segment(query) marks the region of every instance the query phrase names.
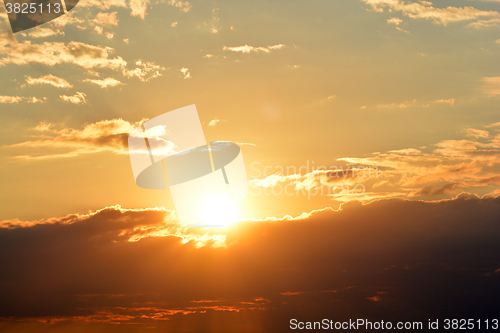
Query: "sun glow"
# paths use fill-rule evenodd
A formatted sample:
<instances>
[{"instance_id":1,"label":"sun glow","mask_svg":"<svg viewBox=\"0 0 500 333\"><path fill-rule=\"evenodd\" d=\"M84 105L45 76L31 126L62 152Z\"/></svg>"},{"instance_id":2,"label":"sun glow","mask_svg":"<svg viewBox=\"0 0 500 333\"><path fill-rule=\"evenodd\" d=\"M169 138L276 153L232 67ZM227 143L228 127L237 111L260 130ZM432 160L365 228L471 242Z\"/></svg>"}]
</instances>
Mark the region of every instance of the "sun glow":
<instances>
[{"instance_id":1,"label":"sun glow","mask_svg":"<svg viewBox=\"0 0 500 333\"><path fill-rule=\"evenodd\" d=\"M201 224L208 226L215 227L221 227L227 226L236 221L237 213L235 208L233 204L228 198L220 197L214 197L208 201L200 210L200 214Z\"/></svg>"}]
</instances>

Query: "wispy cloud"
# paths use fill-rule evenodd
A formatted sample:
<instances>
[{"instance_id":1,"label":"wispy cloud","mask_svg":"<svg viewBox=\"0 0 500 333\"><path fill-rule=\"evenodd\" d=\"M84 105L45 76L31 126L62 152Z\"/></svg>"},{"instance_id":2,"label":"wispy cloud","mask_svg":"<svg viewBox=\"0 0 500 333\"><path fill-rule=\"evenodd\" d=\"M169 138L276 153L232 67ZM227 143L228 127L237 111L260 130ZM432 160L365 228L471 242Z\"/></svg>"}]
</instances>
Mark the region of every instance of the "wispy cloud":
<instances>
[{"instance_id":1,"label":"wispy cloud","mask_svg":"<svg viewBox=\"0 0 500 333\"><path fill-rule=\"evenodd\" d=\"M131 11L131 16L138 17L139 17L144 20L147 14L147 10L149 5L150 5L150 1L148 0L129 0L129 4Z\"/></svg>"},{"instance_id":2,"label":"wispy cloud","mask_svg":"<svg viewBox=\"0 0 500 333\"><path fill-rule=\"evenodd\" d=\"M487 138L491 135L490 134L487 130L481 130L472 128L468 128L464 130L464 131L468 137L481 138Z\"/></svg>"},{"instance_id":3,"label":"wispy cloud","mask_svg":"<svg viewBox=\"0 0 500 333\"><path fill-rule=\"evenodd\" d=\"M103 151L110 151L118 154L127 153L127 141L129 135L140 123L131 123L121 119L113 119L111 120L104 120L86 125L81 129L76 129L43 122L31 129L34 134L34 140L30 140L1 147L4 149L18 149L22 148L31 149L33 154L15 156L18 158L27 159L41 159L67 157L74 157L82 154L95 153Z\"/></svg>"},{"instance_id":4,"label":"wispy cloud","mask_svg":"<svg viewBox=\"0 0 500 333\"><path fill-rule=\"evenodd\" d=\"M139 59L135 62L136 68L131 70L127 69L123 69L123 75L129 78L135 77L139 79L140 81L144 82L148 82L152 79L162 76L161 71L166 70L166 68L156 64L154 62L150 62L144 61Z\"/></svg>"},{"instance_id":5,"label":"wispy cloud","mask_svg":"<svg viewBox=\"0 0 500 333\"><path fill-rule=\"evenodd\" d=\"M222 122L226 122L226 120L215 118L209 122L208 126L213 127L215 127L218 123Z\"/></svg>"},{"instance_id":6,"label":"wispy cloud","mask_svg":"<svg viewBox=\"0 0 500 333\"><path fill-rule=\"evenodd\" d=\"M169 5L177 8L182 12L186 13L190 11L192 7L191 3L187 1L175 0L169 0L168 3Z\"/></svg>"},{"instance_id":7,"label":"wispy cloud","mask_svg":"<svg viewBox=\"0 0 500 333\"><path fill-rule=\"evenodd\" d=\"M182 68L178 70L184 75L184 79L188 79L192 78L192 77L189 71L189 68Z\"/></svg>"},{"instance_id":8,"label":"wispy cloud","mask_svg":"<svg viewBox=\"0 0 500 333\"><path fill-rule=\"evenodd\" d=\"M124 84L118 80L114 79L115 78L107 77L109 78L101 79L102 80L96 79L87 79L83 81L85 82L89 82L97 85L104 89L111 87L115 87L119 85L120 85Z\"/></svg>"},{"instance_id":9,"label":"wispy cloud","mask_svg":"<svg viewBox=\"0 0 500 333\"><path fill-rule=\"evenodd\" d=\"M482 83L482 87L483 92L491 96L493 96L500 95L500 77L484 77L481 79Z\"/></svg>"},{"instance_id":10,"label":"wispy cloud","mask_svg":"<svg viewBox=\"0 0 500 333\"><path fill-rule=\"evenodd\" d=\"M130 1L122 0L81 0L79 4L80 7L95 7L101 10L108 10L114 7L128 8L130 11L130 15L134 17L138 17L144 20L147 15L147 10L150 5L151 4L149 0L128 0Z\"/></svg>"},{"instance_id":11,"label":"wispy cloud","mask_svg":"<svg viewBox=\"0 0 500 333\"><path fill-rule=\"evenodd\" d=\"M409 196L428 195L439 195L453 193L466 189L472 189L478 187L500 185L500 177L497 172L500 168L500 162L498 158L500 154L500 134L493 135L485 130L469 128L465 131L468 136L476 138L488 139L486 143L470 140L445 140L433 145L437 148L427 153L417 149L391 151L384 153L375 153L373 157L361 158L341 158L340 160L350 164L373 165L378 167L380 171L380 181L386 181L390 186L381 186L386 188L405 193Z\"/></svg>"},{"instance_id":12,"label":"wispy cloud","mask_svg":"<svg viewBox=\"0 0 500 333\"><path fill-rule=\"evenodd\" d=\"M496 127L500 127L500 122L497 122L490 124L484 127L489 128Z\"/></svg>"},{"instance_id":13,"label":"wispy cloud","mask_svg":"<svg viewBox=\"0 0 500 333\"><path fill-rule=\"evenodd\" d=\"M268 193L283 195L310 195L329 196L338 201L371 201L386 197L442 196L466 190L473 191L477 187L500 186L500 177L498 171L500 167L500 134L483 129L469 128L463 130L467 137L481 139L481 142L472 139L452 140L444 140L433 145L434 150L427 152L421 149L411 148L393 150L383 153L375 153L370 157L344 157L338 159L337 165L348 164L344 166L304 166L300 168L290 167L277 167L269 169L267 174L248 181L252 187L265 188L281 187ZM358 184L364 191L353 191ZM500 126L496 123L484 127L489 128Z\"/></svg>"},{"instance_id":14,"label":"wispy cloud","mask_svg":"<svg viewBox=\"0 0 500 333\"><path fill-rule=\"evenodd\" d=\"M468 26L471 27L478 29L494 27L496 27L500 25L500 18L496 18L496 19L483 20L479 20L475 22L470 23Z\"/></svg>"},{"instance_id":15,"label":"wispy cloud","mask_svg":"<svg viewBox=\"0 0 500 333\"><path fill-rule=\"evenodd\" d=\"M12 104L14 103L18 104L21 100L22 102L23 98L18 96L10 96L0 95L0 104Z\"/></svg>"},{"instance_id":16,"label":"wispy cloud","mask_svg":"<svg viewBox=\"0 0 500 333\"><path fill-rule=\"evenodd\" d=\"M64 31L58 30L60 29L55 29L44 27L36 27L26 34L28 36L32 38L45 38L53 36L61 35L65 35Z\"/></svg>"},{"instance_id":17,"label":"wispy cloud","mask_svg":"<svg viewBox=\"0 0 500 333\"><path fill-rule=\"evenodd\" d=\"M62 78L60 78L51 74L47 74L38 78L33 78L29 76L26 76L26 85L36 85L45 84L55 86L53 87L68 89L73 88L73 85L69 83L69 82Z\"/></svg>"},{"instance_id":18,"label":"wispy cloud","mask_svg":"<svg viewBox=\"0 0 500 333\"><path fill-rule=\"evenodd\" d=\"M86 104L86 94L82 92L76 92L75 94L71 96L65 95L61 95L59 96L61 100L67 102L75 104Z\"/></svg>"},{"instance_id":19,"label":"wispy cloud","mask_svg":"<svg viewBox=\"0 0 500 333\"><path fill-rule=\"evenodd\" d=\"M45 42L41 44L32 44L30 40L21 43L11 44L4 46L0 45L0 53L6 55L0 59L0 67L10 64L20 65L39 64L49 66L59 65L65 63L77 65L85 69L106 68L116 70L124 68L127 64L125 60L121 57L110 58L110 55L114 52L114 48L97 46L73 41L67 44L60 42Z\"/></svg>"},{"instance_id":20,"label":"wispy cloud","mask_svg":"<svg viewBox=\"0 0 500 333\"><path fill-rule=\"evenodd\" d=\"M39 98L35 97L28 97L12 96L0 95L0 104L17 104L22 101L24 101L28 103L43 103L48 100L47 99L46 97Z\"/></svg>"},{"instance_id":21,"label":"wispy cloud","mask_svg":"<svg viewBox=\"0 0 500 333\"><path fill-rule=\"evenodd\" d=\"M407 17L415 19L424 19L431 20L435 23L445 25L455 22L475 20L481 17L496 17L500 16L500 13L493 11L484 11L470 6L458 7L449 6L444 8L437 8L433 6L432 2L427 1L411 2L407 2L399 0L361 0L369 5L377 12L382 12L386 9L389 11L398 11Z\"/></svg>"},{"instance_id":22,"label":"wispy cloud","mask_svg":"<svg viewBox=\"0 0 500 333\"><path fill-rule=\"evenodd\" d=\"M36 104L37 103L45 103L47 100L47 98L45 97L40 98L34 97L28 97L27 100L28 103Z\"/></svg>"},{"instance_id":23,"label":"wispy cloud","mask_svg":"<svg viewBox=\"0 0 500 333\"><path fill-rule=\"evenodd\" d=\"M448 104L452 106L454 105L455 101L455 99L453 98L449 99L443 99L435 100L434 103L443 103Z\"/></svg>"},{"instance_id":24,"label":"wispy cloud","mask_svg":"<svg viewBox=\"0 0 500 333\"><path fill-rule=\"evenodd\" d=\"M255 47L251 46L245 44L245 45L241 46L237 46L233 47L223 46L223 51L228 51L244 53L259 52L269 53L273 50L278 50L283 48L286 46L283 44L278 44L270 46L264 47Z\"/></svg>"},{"instance_id":25,"label":"wispy cloud","mask_svg":"<svg viewBox=\"0 0 500 333\"><path fill-rule=\"evenodd\" d=\"M89 21L94 25L94 31L100 35L104 35L110 39L114 37L115 33L108 31L104 31L104 27L109 28L114 27L112 26L117 26L119 21L117 17L117 12L107 13L99 12L94 19Z\"/></svg>"},{"instance_id":26,"label":"wispy cloud","mask_svg":"<svg viewBox=\"0 0 500 333\"><path fill-rule=\"evenodd\" d=\"M402 23L403 22L402 19L401 19L394 17L389 19L386 21L390 24L398 25Z\"/></svg>"},{"instance_id":27,"label":"wispy cloud","mask_svg":"<svg viewBox=\"0 0 500 333\"><path fill-rule=\"evenodd\" d=\"M430 103L437 104L449 104L450 106L454 106L455 102L455 98L451 98L447 99L441 99L430 101L422 101L418 102L417 99L410 100L412 101L407 100L403 102L398 102L387 104L381 104L377 105L377 108L387 108L392 109L390 108L401 109L419 106L424 107L428 107L432 104Z\"/></svg>"},{"instance_id":28,"label":"wispy cloud","mask_svg":"<svg viewBox=\"0 0 500 333\"><path fill-rule=\"evenodd\" d=\"M97 24L100 25L108 25L117 26L119 21L117 17L117 12L113 12L109 13L99 12L96 16L92 21Z\"/></svg>"}]
</instances>

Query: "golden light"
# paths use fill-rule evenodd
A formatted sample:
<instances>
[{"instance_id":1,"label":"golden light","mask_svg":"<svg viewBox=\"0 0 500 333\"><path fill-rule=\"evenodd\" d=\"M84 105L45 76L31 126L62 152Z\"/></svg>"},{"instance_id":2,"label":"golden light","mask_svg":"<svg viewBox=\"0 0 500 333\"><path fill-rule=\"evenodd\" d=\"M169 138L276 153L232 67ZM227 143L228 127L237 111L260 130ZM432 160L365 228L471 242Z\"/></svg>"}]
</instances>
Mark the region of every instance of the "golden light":
<instances>
[{"instance_id":1,"label":"golden light","mask_svg":"<svg viewBox=\"0 0 500 333\"><path fill-rule=\"evenodd\" d=\"M208 226L227 226L236 221L237 217L237 213L235 208L232 202L225 197L214 197L201 207L201 224Z\"/></svg>"}]
</instances>

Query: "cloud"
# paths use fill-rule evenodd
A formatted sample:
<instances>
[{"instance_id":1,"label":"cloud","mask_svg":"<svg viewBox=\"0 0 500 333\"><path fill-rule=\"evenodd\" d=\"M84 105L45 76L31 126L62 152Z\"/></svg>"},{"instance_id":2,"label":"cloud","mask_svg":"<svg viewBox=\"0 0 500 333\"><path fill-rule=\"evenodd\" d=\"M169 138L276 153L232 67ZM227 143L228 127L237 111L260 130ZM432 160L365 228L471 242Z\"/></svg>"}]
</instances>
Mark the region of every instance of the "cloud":
<instances>
[{"instance_id":1,"label":"cloud","mask_svg":"<svg viewBox=\"0 0 500 333\"><path fill-rule=\"evenodd\" d=\"M44 27L37 27L35 28L30 30L30 32L26 35L32 38L45 38L53 36L62 35L64 36L65 34L64 32L57 29L53 29Z\"/></svg>"},{"instance_id":2,"label":"cloud","mask_svg":"<svg viewBox=\"0 0 500 333\"><path fill-rule=\"evenodd\" d=\"M62 78L60 78L51 74L47 74L38 78L33 78L29 76L25 76L26 78L26 85L35 85L46 84L54 86L54 87L68 89L73 88L73 85L69 83L69 82Z\"/></svg>"},{"instance_id":3,"label":"cloud","mask_svg":"<svg viewBox=\"0 0 500 333\"><path fill-rule=\"evenodd\" d=\"M470 23L468 26L471 27L478 29L493 27L499 26L500 24L500 19L490 19L488 20L479 20L475 22Z\"/></svg>"},{"instance_id":4,"label":"cloud","mask_svg":"<svg viewBox=\"0 0 500 333\"><path fill-rule=\"evenodd\" d=\"M85 0L81 0L78 7L86 7L88 8L95 7L101 10L109 10L114 7L123 8L129 8L131 17L136 17L140 18L144 20L147 15L148 8L151 8L151 4L150 0ZM188 13L193 6L187 1L173 0L162 0L154 3L157 4L161 2L165 3L166 2L171 6L178 8L182 12Z\"/></svg>"},{"instance_id":5,"label":"cloud","mask_svg":"<svg viewBox=\"0 0 500 333\"><path fill-rule=\"evenodd\" d=\"M500 184L500 135L494 129L499 124L495 123L485 126L485 129L468 128L463 130L466 136L473 139L445 140L427 147L392 150L383 153L377 152L368 157L342 157L337 159L336 165L312 165L308 162L301 166L262 166L258 163L251 166L252 172L248 181L252 194L285 197L306 196L309 200L310 196L327 197L339 202L347 202L355 200L369 202L383 198L400 197L411 198L417 196L426 197L425 200L430 200L437 196L446 196L463 191L480 192L487 188L497 188Z\"/></svg>"},{"instance_id":6,"label":"cloud","mask_svg":"<svg viewBox=\"0 0 500 333\"><path fill-rule=\"evenodd\" d=\"M319 104L331 101L337 98L337 96L333 94L334 95L331 95L323 99L322 99L318 102L316 103Z\"/></svg>"},{"instance_id":7,"label":"cloud","mask_svg":"<svg viewBox=\"0 0 500 333\"><path fill-rule=\"evenodd\" d=\"M149 62L138 59L135 63L137 67L133 70L123 69L123 75L129 78L136 77L143 82L148 82L152 79L162 76L161 71L167 68L157 65L153 62Z\"/></svg>"},{"instance_id":8,"label":"cloud","mask_svg":"<svg viewBox=\"0 0 500 333\"><path fill-rule=\"evenodd\" d=\"M412 196L442 196L442 195L455 193L459 184L455 183L449 183L439 187L435 187L434 185L427 185L422 188L417 190L412 193Z\"/></svg>"},{"instance_id":9,"label":"cloud","mask_svg":"<svg viewBox=\"0 0 500 333\"><path fill-rule=\"evenodd\" d=\"M232 47L223 46L223 51L228 51L244 53L257 52L262 52L269 53L273 50L277 50L285 47L285 45L283 44L278 44L266 47L256 47L250 46L245 44L244 46L240 46Z\"/></svg>"},{"instance_id":10,"label":"cloud","mask_svg":"<svg viewBox=\"0 0 500 333\"><path fill-rule=\"evenodd\" d=\"M398 25L402 23L403 21L401 19L394 17L389 19L386 21L390 24Z\"/></svg>"},{"instance_id":11,"label":"cloud","mask_svg":"<svg viewBox=\"0 0 500 333\"><path fill-rule=\"evenodd\" d=\"M226 122L226 120L215 118L209 122L208 126L213 127L214 127L220 122Z\"/></svg>"},{"instance_id":12,"label":"cloud","mask_svg":"<svg viewBox=\"0 0 500 333\"><path fill-rule=\"evenodd\" d=\"M212 11L212 17L211 22L207 23L208 22L204 22L202 26L200 25L199 24L198 28L203 28L207 29L210 33L215 34L219 32L222 28L219 17L219 9L217 8L213 8Z\"/></svg>"},{"instance_id":13,"label":"cloud","mask_svg":"<svg viewBox=\"0 0 500 333\"><path fill-rule=\"evenodd\" d=\"M39 103L44 103L48 100L47 99L46 97L39 98L35 97L29 97L28 99L27 97L27 102L30 103L34 104Z\"/></svg>"},{"instance_id":14,"label":"cloud","mask_svg":"<svg viewBox=\"0 0 500 333\"><path fill-rule=\"evenodd\" d=\"M472 128L469 128L464 130L465 131L467 136L477 138L488 138L490 134L489 133L489 132L485 130L481 130Z\"/></svg>"},{"instance_id":15,"label":"cloud","mask_svg":"<svg viewBox=\"0 0 500 333\"><path fill-rule=\"evenodd\" d=\"M113 7L118 7L127 8L127 4L126 0L80 0L78 6L83 7L96 7L102 10L108 10L112 8Z\"/></svg>"},{"instance_id":16,"label":"cloud","mask_svg":"<svg viewBox=\"0 0 500 333\"><path fill-rule=\"evenodd\" d=\"M97 46L73 41L67 44L60 42L45 42L41 44L32 44L30 40L25 42L4 46L0 45L0 53L5 55L0 61L0 67L10 64L20 65L39 64L49 66L53 66L65 63L77 65L85 69L104 68L115 70L124 68L127 64L125 60L119 56L110 59L110 55L114 52L114 48Z\"/></svg>"},{"instance_id":17,"label":"cloud","mask_svg":"<svg viewBox=\"0 0 500 333\"><path fill-rule=\"evenodd\" d=\"M113 78L109 77L101 80L95 79L87 79L83 81L85 82L89 82L97 85L104 89L106 89L110 87L115 87L119 85L122 85L123 83Z\"/></svg>"},{"instance_id":18,"label":"cloud","mask_svg":"<svg viewBox=\"0 0 500 333\"><path fill-rule=\"evenodd\" d=\"M477 19L481 17L495 17L500 16L500 13L493 11L483 11L470 6L460 7L455 7L449 6L445 8L437 8L433 6L431 2L427 1L413 2L407 2L399 0L361 0L369 5L377 12L383 12L385 8L389 11L400 11L404 16L415 19L423 19L432 20L437 24L447 25L453 22L468 21Z\"/></svg>"},{"instance_id":19,"label":"cloud","mask_svg":"<svg viewBox=\"0 0 500 333\"><path fill-rule=\"evenodd\" d=\"M98 46L77 42L71 42L67 44L60 42L46 42L39 44L32 44L30 40L22 43L15 43L3 45L0 42L0 54L6 55L0 58L0 67L12 64L21 66L25 65L36 64L51 66L66 64L72 64L80 67L90 72L96 73L96 69L109 69L122 72L123 76L130 78L135 77L144 82L147 82L152 79L162 76L161 71L166 70L166 68L151 62L144 61L140 59L135 62L136 68L132 69L127 68L127 63L121 56L111 57L115 50L109 47ZM114 33L104 32L102 26L96 26L98 34L104 34L109 38L114 38ZM100 16L99 20L113 22L114 15L108 16Z\"/></svg>"},{"instance_id":20,"label":"cloud","mask_svg":"<svg viewBox=\"0 0 500 333\"><path fill-rule=\"evenodd\" d=\"M131 16L138 17L139 17L144 20L147 14L147 9L149 4L150 6L150 1L148 0L130 0L129 3L131 11Z\"/></svg>"},{"instance_id":21,"label":"cloud","mask_svg":"<svg viewBox=\"0 0 500 333\"><path fill-rule=\"evenodd\" d=\"M493 96L500 95L500 77L484 77L481 79L482 83L482 87L483 92L491 96Z\"/></svg>"},{"instance_id":22,"label":"cloud","mask_svg":"<svg viewBox=\"0 0 500 333\"><path fill-rule=\"evenodd\" d=\"M191 75L188 68L182 68L178 70L184 75L184 79L189 79L193 77Z\"/></svg>"},{"instance_id":23,"label":"cloud","mask_svg":"<svg viewBox=\"0 0 500 333\"><path fill-rule=\"evenodd\" d=\"M22 101L26 101L28 103L42 103L46 101L48 99L45 97L40 98L34 97L30 97L10 96L0 95L0 104L17 104Z\"/></svg>"},{"instance_id":24,"label":"cloud","mask_svg":"<svg viewBox=\"0 0 500 333\"><path fill-rule=\"evenodd\" d=\"M283 44L277 44L275 45L269 46L267 47L271 50L276 50L284 48L286 46Z\"/></svg>"},{"instance_id":25,"label":"cloud","mask_svg":"<svg viewBox=\"0 0 500 333\"><path fill-rule=\"evenodd\" d=\"M130 15L134 17L138 17L144 20L147 15L147 11L148 7L151 4L149 0L128 0L130 1L122 0L81 0L78 7L95 7L101 10L108 10L114 7L128 8L130 11Z\"/></svg>"},{"instance_id":26,"label":"cloud","mask_svg":"<svg viewBox=\"0 0 500 333\"><path fill-rule=\"evenodd\" d=\"M100 35L104 35L109 39L115 38L114 37L114 33L108 31L104 31L104 26L108 27L117 26L119 21L117 18L117 12L107 13L99 12L94 19L89 22L91 22L95 25L94 28L94 32L95 32Z\"/></svg>"},{"instance_id":27,"label":"cloud","mask_svg":"<svg viewBox=\"0 0 500 333\"><path fill-rule=\"evenodd\" d=\"M407 101L400 103L383 104L377 105L377 108L406 108L413 105L417 101L415 100L411 101Z\"/></svg>"},{"instance_id":28,"label":"cloud","mask_svg":"<svg viewBox=\"0 0 500 333\"><path fill-rule=\"evenodd\" d=\"M245 146L243 145L252 146L256 147L257 145L253 143L239 142L233 142L236 144L240 146Z\"/></svg>"},{"instance_id":29,"label":"cloud","mask_svg":"<svg viewBox=\"0 0 500 333\"><path fill-rule=\"evenodd\" d=\"M383 197L392 196L389 194L381 194L374 196L369 196L363 197L365 188L364 183L378 179L379 172L377 167L351 166L344 167L330 166L308 166L302 166L298 168L290 167L284 168L282 167L270 168L274 174L268 175L268 170L264 167L263 174L264 178L259 178L248 180L250 186L258 190L251 192L258 195L262 194L258 188L270 188L270 191L264 191L265 195L273 194L291 196L297 195L318 196L329 196L333 199L342 200L349 198L349 200L369 201ZM277 191L272 188L278 187Z\"/></svg>"},{"instance_id":30,"label":"cloud","mask_svg":"<svg viewBox=\"0 0 500 333\"><path fill-rule=\"evenodd\" d=\"M443 99L435 100L434 103L445 103L450 105L453 106L455 102L455 99L453 98L449 99Z\"/></svg>"},{"instance_id":31,"label":"cloud","mask_svg":"<svg viewBox=\"0 0 500 333\"><path fill-rule=\"evenodd\" d=\"M0 104L14 104L12 103L18 104L21 100L22 102L23 98L18 96L10 96L0 95Z\"/></svg>"},{"instance_id":32,"label":"cloud","mask_svg":"<svg viewBox=\"0 0 500 333\"><path fill-rule=\"evenodd\" d=\"M72 10L64 15L59 17L55 20L51 21L51 25L58 29L63 28L67 25L77 24L81 24L87 21L82 18L76 16L77 12L78 11ZM84 0L83 0L78 3L79 8L81 5Z\"/></svg>"},{"instance_id":33,"label":"cloud","mask_svg":"<svg viewBox=\"0 0 500 333\"><path fill-rule=\"evenodd\" d=\"M496 127L500 127L500 122L495 122L497 123L493 123L485 126L487 128Z\"/></svg>"},{"instance_id":34,"label":"cloud","mask_svg":"<svg viewBox=\"0 0 500 333\"><path fill-rule=\"evenodd\" d=\"M16 43L17 41L14 36L11 29L10 25L8 21L8 18L6 13L0 13L0 49L7 44Z\"/></svg>"},{"instance_id":35,"label":"cloud","mask_svg":"<svg viewBox=\"0 0 500 333\"><path fill-rule=\"evenodd\" d=\"M478 137L488 140L484 143L470 140L445 140L432 145L436 147L432 152L425 152L415 149L398 150L385 153L375 153L373 157L361 158L340 158L339 161L344 161L352 165L368 165L377 166L380 171L379 181L386 181L387 186L382 184L381 190L391 189L393 191L401 192L408 196L421 195L443 195L479 187L500 185L500 179L497 175L500 168L500 162L498 158L500 154L500 134L492 135L484 130L466 129L467 136Z\"/></svg>"},{"instance_id":36,"label":"cloud","mask_svg":"<svg viewBox=\"0 0 500 333\"><path fill-rule=\"evenodd\" d=\"M9 145L4 145L1 149L14 152L13 159L36 160L77 157L84 154L104 152L111 152L115 154L129 154L128 139L132 131L143 123L146 119L133 123L120 119L103 120L86 125L81 129L70 128L65 126L42 122L29 130L34 134L30 136L30 140L24 141ZM162 141L151 153L155 154L168 155L174 152L175 144L160 137L167 132L166 126L154 126L138 137L148 137L150 142L154 140ZM68 102L77 104L81 103L78 93L74 96L65 96ZM143 154L150 154L150 150L137 150L136 153Z\"/></svg>"},{"instance_id":37,"label":"cloud","mask_svg":"<svg viewBox=\"0 0 500 333\"><path fill-rule=\"evenodd\" d=\"M97 34L106 36L109 40L110 39L114 38L115 33L107 32L109 31L104 31L104 28L101 26L95 26L94 28L94 32L98 33Z\"/></svg>"},{"instance_id":38,"label":"cloud","mask_svg":"<svg viewBox=\"0 0 500 333\"><path fill-rule=\"evenodd\" d=\"M440 104L441 103L448 104L452 106L454 106L455 101L454 97L449 99L441 99L425 102L428 104L421 104L417 103L417 99L414 99L410 101L407 100L403 102L394 103L386 104L381 104L377 105L377 108L406 108L416 106L429 107L431 102L432 103L436 103Z\"/></svg>"},{"instance_id":39,"label":"cloud","mask_svg":"<svg viewBox=\"0 0 500 333\"><path fill-rule=\"evenodd\" d=\"M224 229L179 228L174 213L162 208L140 209L124 209L116 205L86 214L77 214L34 221L11 220L0 222L0 264L3 269L0 278L0 315L3 327L33 332L58 330L111 332L153 330L176 333L180 327L187 332L197 332L209 322L213 330L218 332L261 331L263 326L277 332L288 332L290 318L346 320L357 318L390 321L411 320L427 323L429 312L441 318L469 316L471 309L462 304L474 304L474 314L492 318L497 314L498 299L491 296L500 279L498 261L500 229L500 197L479 197L465 193L452 199L430 202L390 199L363 205L355 202L344 204L338 212L328 208L293 217L243 221Z\"/></svg>"},{"instance_id":40,"label":"cloud","mask_svg":"<svg viewBox=\"0 0 500 333\"><path fill-rule=\"evenodd\" d=\"M192 5L187 1L173 0L169 0L168 3L169 5L177 8L182 12L186 13L190 11L192 7Z\"/></svg>"},{"instance_id":41,"label":"cloud","mask_svg":"<svg viewBox=\"0 0 500 333\"><path fill-rule=\"evenodd\" d=\"M67 102L75 104L86 104L86 94L81 92L76 92L75 94L71 96L65 95L61 95L59 96L61 100Z\"/></svg>"},{"instance_id":42,"label":"cloud","mask_svg":"<svg viewBox=\"0 0 500 333\"><path fill-rule=\"evenodd\" d=\"M26 141L10 145L3 146L2 149L12 149L19 150L23 148L31 149L32 154L24 155L17 155L16 158L29 159L45 159L50 158L73 157L83 154L94 153L105 151L110 151L117 154L128 154L127 148L128 136L140 123L131 123L120 118L121 119L104 120L85 125L83 129L75 129L43 122L30 130L35 133L34 140ZM148 133L150 137L155 133ZM44 155L43 150L48 151Z\"/></svg>"},{"instance_id":43,"label":"cloud","mask_svg":"<svg viewBox=\"0 0 500 333\"><path fill-rule=\"evenodd\" d=\"M107 13L99 12L93 20L93 22L99 25L117 26L118 25L117 12Z\"/></svg>"}]
</instances>

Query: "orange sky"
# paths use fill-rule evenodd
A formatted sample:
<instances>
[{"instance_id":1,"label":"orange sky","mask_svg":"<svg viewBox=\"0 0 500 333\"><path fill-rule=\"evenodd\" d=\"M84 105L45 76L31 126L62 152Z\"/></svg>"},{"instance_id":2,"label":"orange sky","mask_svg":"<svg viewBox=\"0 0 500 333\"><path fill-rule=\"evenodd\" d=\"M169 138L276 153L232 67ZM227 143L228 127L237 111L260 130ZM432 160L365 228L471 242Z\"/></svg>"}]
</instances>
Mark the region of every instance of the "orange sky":
<instances>
[{"instance_id":1,"label":"orange sky","mask_svg":"<svg viewBox=\"0 0 500 333\"><path fill-rule=\"evenodd\" d=\"M500 2L474 0L405 2L396 0L317 1L274 1L82 0L69 14L36 28L12 34L4 6L0 5L0 264L5 268L0 275L0 331L68 331L105 330L142 331L154 326L157 331L285 331L292 315L314 320L317 313L351 319L361 315L378 319L440 317L448 306L465 316L471 303L484 311L497 301L484 297L494 282L498 283L500 265L495 257L500 176L500 124L498 105L500 93ZM207 141L223 140L238 143L243 151L250 193L237 208L240 221L227 229L201 230L179 228L169 190L140 189L134 182L127 147L128 134L143 121L190 104L196 105ZM468 288L478 293L465 295L464 305L453 294ZM429 307L431 295L441 290L445 299Z\"/></svg>"}]
</instances>

